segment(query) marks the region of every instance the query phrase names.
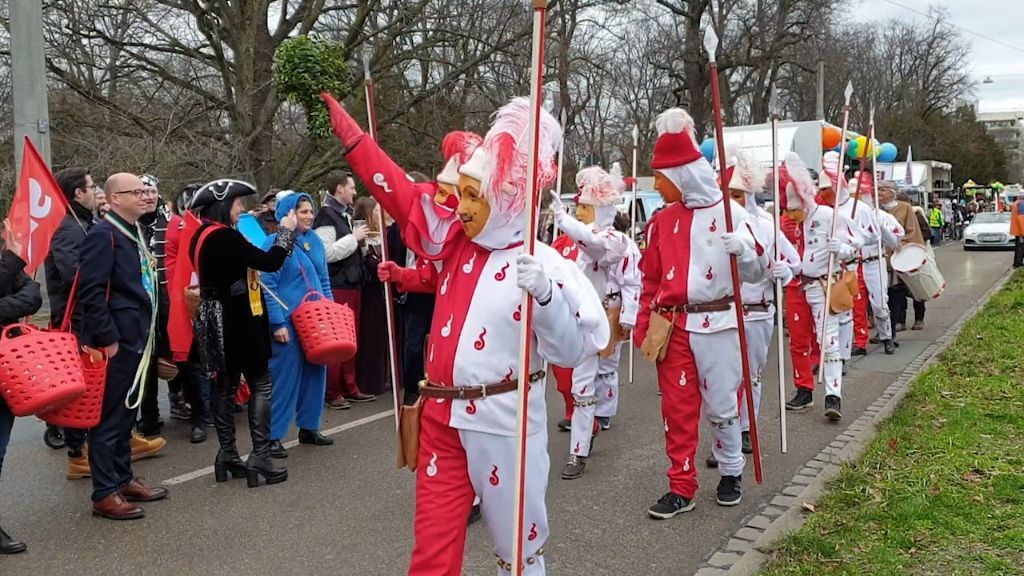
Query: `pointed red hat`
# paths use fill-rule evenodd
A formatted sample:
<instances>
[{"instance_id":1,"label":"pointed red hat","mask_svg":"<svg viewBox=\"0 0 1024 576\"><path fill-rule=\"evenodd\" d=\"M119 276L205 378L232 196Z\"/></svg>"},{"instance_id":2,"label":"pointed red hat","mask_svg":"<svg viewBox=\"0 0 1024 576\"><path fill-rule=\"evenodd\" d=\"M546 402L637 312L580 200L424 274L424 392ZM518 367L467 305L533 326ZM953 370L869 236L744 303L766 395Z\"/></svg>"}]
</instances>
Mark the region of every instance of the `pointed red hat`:
<instances>
[{"instance_id":1,"label":"pointed red hat","mask_svg":"<svg viewBox=\"0 0 1024 576\"><path fill-rule=\"evenodd\" d=\"M661 113L656 120L656 126L658 133L651 164L652 169L658 170L686 165L702 158L694 132L694 123L692 117L684 110L680 108L671 108Z\"/></svg>"}]
</instances>

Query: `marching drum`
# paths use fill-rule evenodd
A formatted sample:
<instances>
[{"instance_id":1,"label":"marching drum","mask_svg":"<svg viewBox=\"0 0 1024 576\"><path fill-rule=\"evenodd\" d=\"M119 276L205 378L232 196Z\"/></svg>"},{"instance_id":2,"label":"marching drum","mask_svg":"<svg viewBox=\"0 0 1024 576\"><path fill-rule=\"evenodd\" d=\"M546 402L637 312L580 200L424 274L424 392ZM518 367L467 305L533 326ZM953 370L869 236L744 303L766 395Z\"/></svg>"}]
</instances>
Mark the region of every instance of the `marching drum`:
<instances>
[{"instance_id":1,"label":"marching drum","mask_svg":"<svg viewBox=\"0 0 1024 576\"><path fill-rule=\"evenodd\" d=\"M934 257L930 255L925 247L917 244L909 244L894 253L891 258L891 265L898 277L907 287L913 298L920 301L934 300L940 296L946 287L946 282L936 264Z\"/></svg>"}]
</instances>

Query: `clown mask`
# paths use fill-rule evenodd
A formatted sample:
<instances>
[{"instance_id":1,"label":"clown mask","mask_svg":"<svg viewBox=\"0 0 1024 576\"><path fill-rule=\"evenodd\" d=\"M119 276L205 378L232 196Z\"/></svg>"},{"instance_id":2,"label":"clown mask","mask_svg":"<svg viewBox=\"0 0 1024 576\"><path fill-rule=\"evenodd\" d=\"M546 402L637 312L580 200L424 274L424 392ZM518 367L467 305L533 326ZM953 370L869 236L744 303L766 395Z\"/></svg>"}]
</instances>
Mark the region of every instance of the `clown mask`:
<instances>
[{"instance_id":1,"label":"clown mask","mask_svg":"<svg viewBox=\"0 0 1024 576\"><path fill-rule=\"evenodd\" d=\"M459 204L459 196L455 187L450 184L442 182L438 182L438 189L434 197L434 200L436 204L455 210Z\"/></svg>"},{"instance_id":2,"label":"clown mask","mask_svg":"<svg viewBox=\"0 0 1024 576\"><path fill-rule=\"evenodd\" d=\"M575 215L577 220L588 225L593 224L596 220L596 210L594 206L585 204L579 204L576 206Z\"/></svg>"},{"instance_id":3,"label":"clown mask","mask_svg":"<svg viewBox=\"0 0 1024 576\"><path fill-rule=\"evenodd\" d=\"M488 201L481 191L481 181L464 175L459 176L459 188L461 195L458 205L457 213L461 221L466 236L470 239L477 237L483 230L491 214L491 208Z\"/></svg>"},{"instance_id":4,"label":"clown mask","mask_svg":"<svg viewBox=\"0 0 1024 576\"><path fill-rule=\"evenodd\" d=\"M741 206L746 207L746 191L730 188L729 192L732 199Z\"/></svg>"}]
</instances>

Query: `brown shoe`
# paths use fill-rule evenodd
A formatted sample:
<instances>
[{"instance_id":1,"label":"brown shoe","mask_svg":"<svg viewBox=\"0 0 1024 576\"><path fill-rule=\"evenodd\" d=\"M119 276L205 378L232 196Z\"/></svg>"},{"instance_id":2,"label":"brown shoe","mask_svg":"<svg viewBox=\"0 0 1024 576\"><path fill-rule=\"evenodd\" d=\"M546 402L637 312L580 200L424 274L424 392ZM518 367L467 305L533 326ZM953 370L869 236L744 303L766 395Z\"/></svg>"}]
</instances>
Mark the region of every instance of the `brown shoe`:
<instances>
[{"instance_id":1,"label":"brown shoe","mask_svg":"<svg viewBox=\"0 0 1024 576\"><path fill-rule=\"evenodd\" d=\"M67 460L66 478L70 480L83 479L91 477L91 470L88 459L87 451L83 448L82 456L76 457L69 457Z\"/></svg>"},{"instance_id":2,"label":"brown shoe","mask_svg":"<svg viewBox=\"0 0 1024 576\"><path fill-rule=\"evenodd\" d=\"M151 502L161 500L165 498L169 495L168 489L162 486L147 486L141 482L138 478L133 478L129 483L121 488L119 492L127 502Z\"/></svg>"},{"instance_id":3,"label":"brown shoe","mask_svg":"<svg viewBox=\"0 0 1024 576\"><path fill-rule=\"evenodd\" d=\"M349 402L356 403L364 403L371 402L376 400L376 396L360 392L353 395L347 396L346 398Z\"/></svg>"},{"instance_id":4,"label":"brown shoe","mask_svg":"<svg viewBox=\"0 0 1024 576\"><path fill-rule=\"evenodd\" d=\"M128 503L119 492L115 492L100 500L93 502L92 514L98 516L114 520L130 520L143 518L145 514L144 510L140 507L134 504Z\"/></svg>"},{"instance_id":5,"label":"brown shoe","mask_svg":"<svg viewBox=\"0 0 1024 576\"><path fill-rule=\"evenodd\" d=\"M351 408L351 403L342 396L339 396L334 398L327 401L326 405L329 409L336 410L346 410Z\"/></svg>"},{"instance_id":6,"label":"brown shoe","mask_svg":"<svg viewBox=\"0 0 1024 576\"><path fill-rule=\"evenodd\" d=\"M161 437L156 437L151 439L147 439L138 432L133 431L131 441L131 461L133 462L154 456L157 453L166 445L166 440Z\"/></svg>"}]
</instances>

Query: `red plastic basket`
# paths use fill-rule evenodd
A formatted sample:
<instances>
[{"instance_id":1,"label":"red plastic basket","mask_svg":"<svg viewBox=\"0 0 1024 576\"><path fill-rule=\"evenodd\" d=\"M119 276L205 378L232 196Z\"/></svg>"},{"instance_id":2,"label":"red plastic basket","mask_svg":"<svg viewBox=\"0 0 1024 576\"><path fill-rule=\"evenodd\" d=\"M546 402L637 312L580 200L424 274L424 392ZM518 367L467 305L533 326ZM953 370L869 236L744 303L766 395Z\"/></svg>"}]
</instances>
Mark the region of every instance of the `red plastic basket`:
<instances>
[{"instance_id":1,"label":"red plastic basket","mask_svg":"<svg viewBox=\"0 0 1024 576\"><path fill-rule=\"evenodd\" d=\"M81 360L79 356L77 339L71 333L44 331L30 324L14 324L6 327L0 335L0 392L13 414L18 417L39 414L64 405L82 395L86 389Z\"/></svg>"},{"instance_id":2,"label":"red plastic basket","mask_svg":"<svg viewBox=\"0 0 1024 576\"><path fill-rule=\"evenodd\" d=\"M53 425L78 429L91 429L99 424L101 416L108 361L105 354L95 350L91 352L87 350L81 354L82 369L86 387L86 392L76 399L61 407L38 415L42 420Z\"/></svg>"},{"instance_id":3,"label":"red plastic basket","mask_svg":"<svg viewBox=\"0 0 1024 576\"><path fill-rule=\"evenodd\" d=\"M326 365L344 362L356 355L357 339L353 312L345 305L337 303L316 292L309 292L292 314L291 319L307 360L314 364Z\"/></svg>"}]
</instances>

